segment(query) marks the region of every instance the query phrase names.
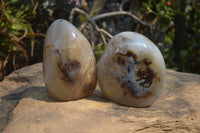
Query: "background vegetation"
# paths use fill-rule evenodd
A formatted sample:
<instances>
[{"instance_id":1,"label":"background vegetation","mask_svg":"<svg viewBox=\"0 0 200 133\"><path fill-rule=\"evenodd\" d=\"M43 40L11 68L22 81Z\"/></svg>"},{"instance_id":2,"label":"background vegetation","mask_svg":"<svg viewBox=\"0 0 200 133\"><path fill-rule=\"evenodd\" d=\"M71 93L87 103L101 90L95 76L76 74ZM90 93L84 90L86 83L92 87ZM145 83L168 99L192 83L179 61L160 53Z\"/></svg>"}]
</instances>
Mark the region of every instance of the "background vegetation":
<instances>
[{"instance_id":1,"label":"background vegetation","mask_svg":"<svg viewBox=\"0 0 200 133\"><path fill-rule=\"evenodd\" d=\"M61 0L45 0L41 1L37 0L1 0L0 15L0 80L2 80L4 76L15 70L27 65L33 64L42 61L44 36L49 25L56 19L61 18L69 20L70 13L73 8L76 7L81 9L88 13L90 17L108 12L119 11L127 11L139 17L142 21L150 23L153 27L153 33L149 28L138 23L126 15L115 16L95 21L98 26L113 35L123 31L133 31L138 32L147 36L159 47L163 54L167 67L180 71L196 73L200 73L200 2L197 0L124 0ZM88 38L94 47L94 53L98 61L106 45L98 36L95 32L95 37L89 29L92 28L88 26L81 30L84 35ZM73 22L76 27L78 27L87 21L87 16L76 13ZM109 37L105 37L106 41L109 41Z\"/></svg>"}]
</instances>

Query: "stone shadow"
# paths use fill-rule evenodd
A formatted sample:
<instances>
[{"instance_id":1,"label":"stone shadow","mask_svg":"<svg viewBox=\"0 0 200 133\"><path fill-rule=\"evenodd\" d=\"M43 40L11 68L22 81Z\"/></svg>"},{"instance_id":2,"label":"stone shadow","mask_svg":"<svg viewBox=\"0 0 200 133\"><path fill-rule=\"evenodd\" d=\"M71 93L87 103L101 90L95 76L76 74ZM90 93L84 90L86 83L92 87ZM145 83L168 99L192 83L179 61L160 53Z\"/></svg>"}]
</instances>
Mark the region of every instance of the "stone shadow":
<instances>
[{"instance_id":1,"label":"stone shadow","mask_svg":"<svg viewBox=\"0 0 200 133\"><path fill-rule=\"evenodd\" d=\"M49 102L57 102L54 100L49 98L47 93L44 87L40 86L36 86L26 87L22 86L24 87L20 87L14 90L14 91L9 93L9 94L0 98L5 101L10 101L15 100L19 101L23 98L32 98L36 100L44 101Z\"/></svg>"},{"instance_id":2,"label":"stone shadow","mask_svg":"<svg viewBox=\"0 0 200 133\"><path fill-rule=\"evenodd\" d=\"M40 86L23 87L25 86L21 87L20 87L16 89L12 92L11 91L8 95L1 97L2 102L3 101L19 101L23 98L30 98L41 101L50 102L68 102L66 101L62 101L53 99L49 97L47 92L45 88L46 87ZM89 100L92 100L100 102L109 102L109 100L105 98L99 89L95 89L93 93L90 96L86 97L85 98ZM79 100L78 98L77 100Z\"/></svg>"},{"instance_id":3,"label":"stone shadow","mask_svg":"<svg viewBox=\"0 0 200 133\"><path fill-rule=\"evenodd\" d=\"M21 99L26 98L30 98L41 101L53 103L60 102L68 102L66 101L60 101L52 99L49 97L45 87L41 86L22 86L12 91L7 95L0 97L1 101L0 102L0 132L2 132L9 121L10 118L12 118L13 112L13 111L20 101ZM100 102L111 102L108 100L104 97L103 96L100 90L95 90L91 95L85 98L85 99L92 100Z\"/></svg>"}]
</instances>

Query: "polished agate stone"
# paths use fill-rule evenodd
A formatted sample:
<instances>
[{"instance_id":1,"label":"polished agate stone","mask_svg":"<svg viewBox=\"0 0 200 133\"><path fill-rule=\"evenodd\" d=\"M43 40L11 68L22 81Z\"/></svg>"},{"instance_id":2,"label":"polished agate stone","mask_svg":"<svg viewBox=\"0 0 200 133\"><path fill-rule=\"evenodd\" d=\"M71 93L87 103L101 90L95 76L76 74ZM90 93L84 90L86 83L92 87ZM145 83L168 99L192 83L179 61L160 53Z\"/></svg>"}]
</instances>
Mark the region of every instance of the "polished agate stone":
<instances>
[{"instance_id":1,"label":"polished agate stone","mask_svg":"<svg viewBox=\"0 0 200 133\"><path fill-rule=\"evenodd\" d=\"M161 53L154 43L144 36L138 33L132 32L123 32L118 34L112 38L105 49L103 54L97 65L98 69L98 81L101 89L104 95L109 99L115 102L126 106L139 107L147 107L153 104L153 103L160 95L164 87L166 76L165 63L163 57Z\"/></svg>"},{"instance_id":2,"label":"polished agate stone","mask_svg":"<svg viewBox=\"0 0 200 133\"><path fill-rule=\"evenodd\" d=\"M68 101L69 100L74 100L82 98L87 96L91 94L95 88L97 81L97 69L95 60L91 46L88 41L72 24L67 21L62 19L58 19L52 23L48 30L46 34L44 46L43 63L44 78L45 82L45 86L50 97L60 100Z\"/></svg>"}]
</instances>

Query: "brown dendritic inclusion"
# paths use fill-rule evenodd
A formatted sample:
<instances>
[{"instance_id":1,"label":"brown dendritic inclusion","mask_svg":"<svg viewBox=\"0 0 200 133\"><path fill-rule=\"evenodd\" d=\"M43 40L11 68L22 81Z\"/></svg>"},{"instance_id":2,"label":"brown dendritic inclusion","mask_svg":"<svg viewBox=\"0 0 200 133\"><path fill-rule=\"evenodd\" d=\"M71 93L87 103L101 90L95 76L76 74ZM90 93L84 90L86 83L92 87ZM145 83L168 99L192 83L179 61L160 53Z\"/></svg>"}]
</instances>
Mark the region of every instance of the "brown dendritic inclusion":
<instances>
[{"instance_id":1,"label":"brown dendritic inclusion","mask_svg":"<svg viewBox=\"0 0 200 133\"><path fill-rule=\"evenodd\" d=\"M145 80L144 81L139 83L139 85L146 88L151 86L154 78L156 75L156 73L148 66L152 63L151 61L147 59L143 59L143 64L147 67L144 69L140 68L139 70L135 71L135 74L138 75L136 76L140 78L136 79L137 83L139 81Z\"/></svg>"},{"instance_id":2,"label":"brown dendritic inclusion","mask_svg":"<svg viewBox=\"0 0 200 133\"><path fill-rule=\"evenodd\" d=\"M152 86L153 80L156 76L157 74L151 69L150 65L152 64L151 60L150 60L146 58L142 60L143 61L138 60L138 56L133 52L132 51L128 51L125 53L116 53L116 54L113 58L114 62L115 62L119 65L121 69L120 72L117 69L113 74L114 76L121 85L122 90L124 95L128 95L133 96L137 98L146 98L152 96L152 93L148 91L148 88ZM139 65L143 66L136 70L136 66ZM137 78L138 79L133 79L133 74L135 74Z\"/></svg>"},{"instance_id":3,"label":"brown dendritic inclusion","mask_svg":"<svg viewBox=\"0 0 200 133\"><path fill-rule=\"evenodd\" d=\"M116 54L117 58L117 61L119 65L124 65L126 61L127 60L123 57L131 57L136 61L138 57L136 54L131 51L127 51L125 54L119 53Z\"/></svg>"},{"instance_id":4,"label":"brown dendritic inclusion","mask_svg":"<svg viewBox=\"0 0 200 133\"><path fill-rule=\"evenodd\" d=\"M63 77L61 77L61 80L67 81L69 83L74 83L74 75L76 75L76 73L80 70L81 66L81 64L77 61L72 61L68 59L67 58L67 63L63 64L61 57L61 55L57 49L56 51L58 54L58 66L59 70L63 73Z\"/></svg>"}]
</instances>

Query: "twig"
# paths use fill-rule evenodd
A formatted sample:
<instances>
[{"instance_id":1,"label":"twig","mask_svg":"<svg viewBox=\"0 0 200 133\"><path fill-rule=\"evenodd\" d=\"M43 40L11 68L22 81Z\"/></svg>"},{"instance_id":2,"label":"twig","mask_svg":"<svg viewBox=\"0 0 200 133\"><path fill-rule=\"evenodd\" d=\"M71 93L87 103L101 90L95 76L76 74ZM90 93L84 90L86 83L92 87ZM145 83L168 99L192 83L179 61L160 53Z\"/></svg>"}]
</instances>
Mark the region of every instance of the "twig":
<instances>
[{"instance_id":1,"label":"twig","mask_svg":"<svg viewBox=\"0 0 200 133\"><path fill-rule=\"evenodd\" d=\"M19 41L26 37L27 33L27 29L26 27L24 33L19 39Z\"/></svg>"},{"instance_id":2,"label":"twig","mask_svg":"<svg viewBox=\"0 0 200 133\"><path fill-rule=\"evenodd\" d=\"M125 3L129 1L130 0L123 0L119 8L121 12L122 10L123 12L123 7Z\"/></svg>"},{"instance_id":3,"label":"twig","mask_svg":"<svg viewBox=\"0 0 200 133\"><path fill-rule=\"evenodd\" d=\"M76 8L73 8L70 13L69 20L72 24L73 22L73 18L76 10L74 9Z\"/></svg>"},{"instance_id":4,"label":"twig","mask_svg":"<svg viewBox=\"0 0 200 133\"><path fill-rule=\"evenodd\" d=\"M134 15L129 12L123 11L114 11L116 12L105 13L98 15L94 16L92 19L93 21L97 21L97 20L105 18L114 16L125 15L130 17L134 20L135 20L141 24L150 28L151 34L153 31L151 24L150 24L146 22L144 22L138 18L138 17Z\"/></svg>"},{"instance_id":5,"label":"twig","mask_svg":"<svg viewBox=\"0 0 200 133\"><path fill-rule=\"evenodd\" d=\"M39 1L37 1L33 9L33 11L37 11L36 10L39 4Z\"/></svg>"},{"instance_id":6,"label":"twig","mask_svg":"<svg viewBox=\"0 0 200 133\"><path fill-rule=\"evenodd\" d=\"M106 40L103 34L102 33L101 31L100 33L100 37L101 37L104 44L107 44Z\"/></svg>"},{"instance_id":7,"label":"twig","mask_svg":"<svg viewBox=\"0 0 200 133\"><path fill-rule=\"evenodd\" d=\"M86 16L88 20L88 22L90 22L94 29L99 33L102 40L104 44L107 44L106 40L103 34L102 33L106 34L107 35L109 36L107 37L113 38L113 36L106 31L102 29L101 29L96 25L95 21L92 20L92 18L90 18L90 16L84 11L78 8L73 8L70 14L70 15L69 19L72 24L74 13L77 12Z\"/></svg>"},{"instance_id":8,"label":"twig","mask_svg":"<svg viewBox=\"0 0 200 133\"><path fill-rule=\"evenodd\" d=\"M102 33L106 34L109 38L113 38L113 36L109 33L103 29L99 29Z\"/></svg>"},{"instance_id":9,"label":"twig","mask_svg":"<svg viewBox=\"0 0 200 133\"><path fill-rule=\"evenodd\" d=\"M70 15L69 19L72 24L74 13L75 15L75 12L82 14L86 16L88 20L88 22L86 22L86 23L81 24L80 29L81 30L82 30L86 27L88 23L89 22L93 27L99 34L104 44L107 44L104 34L108 36L109 38L113 38L113 36L109 33L103 29L99 28L98 25L96 25L95 21L109 17L117 16L121 15L125 15L130 17L134 20L141 24L150 28L150 32L153 33L153 30L152 25L146 22L144 22L138 18L138 17L134 15L129 12L125 11L119 11L107 13L102 13L104 14L97 15L91 18L86 12L78 8L73 8L70 14ZM126 0L123 4L127 2Z\"/></svg>"},{"instance_id":10,"label":"twig","mask_svg":"<svg viewBox=\"0 0 200 133\"><path fill-rule=\"evenodd\" d=\"M99 31L100 31L109 37L109 38L113 38L113 36L109 33L103 29L100 28ZM82 24L81 24L79 28L81 32L85 27L86 27L88 23L87 22Z\"/></svg>"},{"instance_id":11,"label":"twig","mask_svg":"<svg viewBox=\"0 0 200 133\"><path fill-rule=\"evenodd\" d=\"M45 37L45 34L41 33L27 33L27 36L40 36Z\"/></svg>"},{"instance_id":12,"label":"twig","mask_svg":"<svg viewBox=\"0 0 200 133\"><path fill-rule=\"evenodd\" d=\"M27 33L27 28L25 28L24 34L20 37L18 37L15 35L11 33L9 33L9 37L10 36L12 41L20 42L20 41L26 37Z\"/></svg>"},{"instance_id":13,"label":"twig","mask_svg":"<svg viewBox=\"0 0 200 133\"><path fill-rule=\"evenodd\" d=\"M92 49L94 49L94 46L95 42L94 44L95 40L93 39L95 39L93 27L90 25L89 24L89 28L91 32L90 31L91 43Z\"/></svg>"},{"instance_id":14,"label":"twig","mask_svg":"<svg viewBox=\"0 0 200 133\"><path fill-rule=\"evenodd\" d=\"M88 24L88 22L86 22L84 23L79 26L79 30L82 31L84 28L85 30L85 28Z\"/></svg>"}]
</instances>

